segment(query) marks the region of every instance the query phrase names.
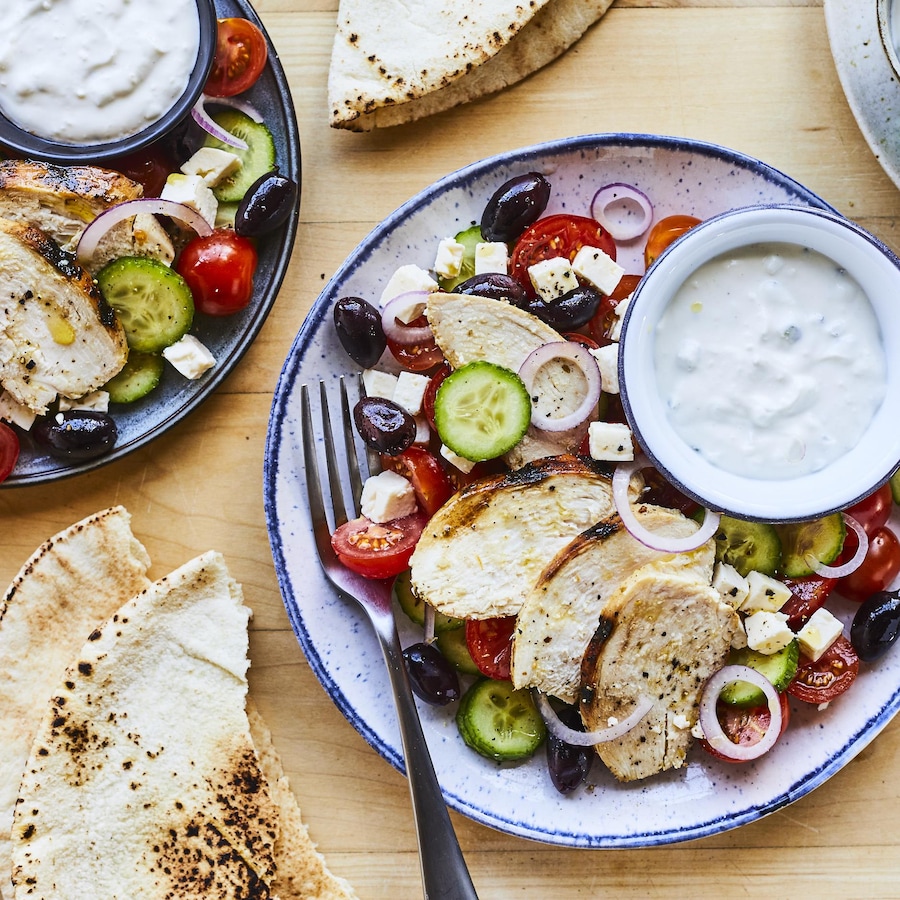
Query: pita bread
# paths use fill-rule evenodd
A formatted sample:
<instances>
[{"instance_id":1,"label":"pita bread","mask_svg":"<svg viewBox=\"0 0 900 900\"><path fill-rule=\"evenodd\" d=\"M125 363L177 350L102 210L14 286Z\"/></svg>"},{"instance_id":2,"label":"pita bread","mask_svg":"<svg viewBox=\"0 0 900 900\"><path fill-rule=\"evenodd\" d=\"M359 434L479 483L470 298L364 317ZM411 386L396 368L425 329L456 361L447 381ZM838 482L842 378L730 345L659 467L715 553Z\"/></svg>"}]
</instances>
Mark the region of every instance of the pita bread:
<instances>
[{"instance_id":1,"label":"pita bread","mask_svg":"<svg viewBox=\"0 0 900 900\"><path fill-rule=\"evenodd\" d=\"M548 64L576 42L609 8L613 0L531 0L527 3L504 0L448 0L410 4L397 0L341 0L329 74L328 91L332 127L363 131L410 122L503 89Z\"/></svg>"},{"instance_id":2,"label":"pita bread","mask_svg":"<svg viewBox=\"0 0 900 900\"><path fill-rule=\"evenodd\" d=\"M131 532L130 515L122 506L101 511L71 526L43 544L24 565L0 602L0 691L0 873L0 897L11 898L11 852L9 837L19 784L37 728L39 715L47 700L89 632L127 599L151 584L146 574L150 563L146 550Z\"/></svg>"}]
</instances>

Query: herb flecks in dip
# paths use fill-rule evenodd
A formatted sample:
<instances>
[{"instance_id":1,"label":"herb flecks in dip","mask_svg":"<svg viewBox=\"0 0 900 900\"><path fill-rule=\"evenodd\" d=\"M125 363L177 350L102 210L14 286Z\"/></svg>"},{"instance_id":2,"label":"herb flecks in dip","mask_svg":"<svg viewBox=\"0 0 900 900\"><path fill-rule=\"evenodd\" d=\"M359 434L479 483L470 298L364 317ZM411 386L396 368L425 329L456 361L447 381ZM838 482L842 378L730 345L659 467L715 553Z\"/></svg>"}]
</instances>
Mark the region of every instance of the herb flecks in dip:
<instances>
[{"instance_id":1,"label":"herb flecks in dip","mask_svg":"<svg viewBox=\"0 0 900 900\"><path fill-rule=\"evenodd\" d=\"M0 111L17 125L41 137L71 144L103 143L128 137L159 120L184 92L197 58L199 43L199 18L195 0L5 0L0 38Z\"/></svg>"},{"instance_id":2,"label":"herb flecks in dip","mask_svg":"<svg viewBox=\"0 0 900 900\"><path fill-rule=\"evenodd\" d=\"M751 478L792 478L815 472L839 458L857 443L871 421L885 394L886 364L879 326L868 298L857 283L833 261L815 251L786 243L757 244L717 257L701 266L676 292L658 324L655 339L655 363L658 385L673 427L687 443L720 469Z\"/></svg>"}]
</instances>

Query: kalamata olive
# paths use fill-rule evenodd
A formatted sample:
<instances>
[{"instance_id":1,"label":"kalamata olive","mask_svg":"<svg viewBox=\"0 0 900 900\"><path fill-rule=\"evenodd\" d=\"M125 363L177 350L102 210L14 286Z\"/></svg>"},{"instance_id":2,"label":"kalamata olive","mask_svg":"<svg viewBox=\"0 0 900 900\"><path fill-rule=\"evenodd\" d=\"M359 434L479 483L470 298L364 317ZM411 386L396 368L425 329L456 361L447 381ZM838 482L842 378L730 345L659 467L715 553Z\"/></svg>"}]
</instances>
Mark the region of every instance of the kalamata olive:
<instances>
[{"instance_id":1,"label":"kalamata olive","mask_svg":"<svg viewBox=\"0 0 900 900\"><path fill-rule=\"evenodd\" d=\"M481 221L482 235L485 241L509 242L514 240L530 225L537 220L546 207L549 200L551 188L549 183L541 173L531 172L513 178L503 184L492 196L484 209Z\"/></svg>"},{"instance_id":2,"label":"kalamata olive","mask_svg":"<svg viewBox=\"0 0 900 900\"><path fill-rule=\"evenodd\" d=\"M525 290L519 282L511 276L500 273L484 273L471 277L454 288L454 293L487 297L493 299L507 299L515 305L523 305L529 298Z\"/></svg>"},{"instance_id":3,"label":"kalamata olive","mask_svg":"<svg viewBox=\"0 0 900 900\"><path fill-rule=\"evenodd\" d=\"M877 592L865 600L858 609L851 624L850 635L851 644L861 660L869 662L877 659L887 652L900 635L900 590Z\"/></svg>"},{"instance_id":4,"label":"kalamata olive","mask_svg":"<svg viewBox=\"0 0 900 900\"><path fill-rule=\"evenodd\" d=\"M343 297L336 302L334 309L334 323L341 344L350 357L364 368L370 368L380 359L386 347L386 342L380 313L364 299L355 297Z\"/></svg>"},{"instance_id":5,"label":"kalamata olive","mask_svg":"<svg viewBox=\"0 0 900 900\"><path fill-rule=\"evenodd\" d=\"M602 299L602 294L588 286L580 286L549 302L530 298L517 305L539 318L552 328L561 331L570 331L586 325L593 317Z\"/></svg>"},{"instance_id":6,"label":"kalamata olive","mask_svg":"<svg viewBox=\"0 0 900 900\"><path fill-rule=\"evenodd\" d=\"M363 441L374 450L389 455L397 455L414 443L417 429L416 423L412 416L398 404L388 399L379 397L364 397L358 401L354 408L354 421Z\"/></svg>"},{"instance_id":7,"label":"kalamata olive","mask_svg":"<svg viewBox=\"0 0 900 900\"><path fill-rule=\"evenodd\" d=\"M411 685L415 694L429 704L443 706L458 699L460 695L460 687L458 675L451 663L446 659L434 645L423 642L419 642L404 649L402 654L405 661Z\"/></svg>"},{"instance_id":8,"label":"kalamata olive","mask_svg":"<svg viewBox=\"0 0 900 900\"><path fill-rule=\"evenodd\" d=\"M271 171L259 177L247 191L238 206L235 217L234 229L237 234L248 237L254 237L270 231L281 225L296 208L299 189L297 182L275 171Z\"/></svg>"},{"instance_id":9,"label":"kalamata olive","mask_svg":"<svg viewBox=\"0 0 900 900\"><path fill-rule=\"evenodd\" d=\"M549 732L546 750L548 770L553 785L562 794L570 793L579 787L587 778L595 755L592 747L581 747L570 744ZM564 707L557 713L564 725L577 730L583 730L580 716L574 707Z\"/></svg>"},{"instance_id":10,"label":"kalamata olive","mask_svg":"<svg viewBox=\"0 0 900 900\"><path fill-rule=\"evenodd\" d=\"M105 413L92 410L71 410L50 416L35 423L31 432L38 444L44 446L52 456L65 459L84 460L95 458L109 452L113 447L117 438L117 427L112 417Z\"/></svg>"}]
</instances>

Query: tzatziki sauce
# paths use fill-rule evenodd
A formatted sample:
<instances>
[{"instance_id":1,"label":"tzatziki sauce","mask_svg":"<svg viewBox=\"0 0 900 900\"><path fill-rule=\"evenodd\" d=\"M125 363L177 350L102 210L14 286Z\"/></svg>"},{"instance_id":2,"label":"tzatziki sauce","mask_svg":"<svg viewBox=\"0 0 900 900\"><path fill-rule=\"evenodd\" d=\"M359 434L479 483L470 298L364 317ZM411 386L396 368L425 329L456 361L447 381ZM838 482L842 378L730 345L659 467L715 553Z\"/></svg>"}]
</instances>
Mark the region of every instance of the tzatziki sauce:
<instances>
[{"instance_id":1,"label":"tzatziki sauce","mask_svg":"<svg viewBox=\"0 0 900 900\"><path fill-rule=\"evenodd\" d=\"M676 292L655 327L654 358L658 389L673 427L685 442L718 468L749 478L786 479L816 472L845 454L859 441L881 403L886 391L886 358L873 306L857 282L832 260L813 250L789 243L765 243L741 248L703 263Z\"/></svg>"},{"instance_id":2,"label":"tzatziki sauce","mask_svg":"<svg viewBox=\"0 0 900 900\"><path fill-rule=\"evenodd\" d=\"M104 143L128 137L159 120L184 93L198 56L200 29L196 0L4 0L2 27L0 31L0 109L6 117L20 127L42 138L73 144Z\"/></svg>"}]
</instances>

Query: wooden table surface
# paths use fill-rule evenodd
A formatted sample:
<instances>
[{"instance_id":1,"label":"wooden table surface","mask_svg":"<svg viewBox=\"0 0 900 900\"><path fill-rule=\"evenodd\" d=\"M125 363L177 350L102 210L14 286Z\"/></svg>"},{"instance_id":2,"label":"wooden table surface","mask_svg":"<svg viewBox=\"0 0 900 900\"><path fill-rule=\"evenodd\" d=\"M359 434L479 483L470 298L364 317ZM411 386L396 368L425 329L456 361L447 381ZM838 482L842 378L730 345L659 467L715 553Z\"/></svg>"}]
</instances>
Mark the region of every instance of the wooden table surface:
<instances>
[{"instance_id":1,"label":"wooden table surface","mask_svg":"<svg viewBox=\"0 0 900 900\"><path fill-rule=\"evenodd\" d=\"M338 0L257 0L256 5L285 65L299 119L304 173L298 237L284 288L260 335L236 371L198 412L148 446L91 474L41 487L0 490L0 583L7 584L37 545L64 526L111 504L124 503L154 561L152 574L159 577L207 548L222 550L253 611L251 690L270 725L311 831L334 871L349 878L363 900L395 900L422 896L406 782L346 722L315 679L291 630L280 597L266 533L262 492L264 440L274 385L293 338L326 280L367 231L409 197L439 177L474 160L531 143L583 133L627 131L674 135L715 142L764 160L803 183L898 250L900 195L869 150L843 94L830 50L821 0L621 0L572 50L538 74L500 94L421 122L372 134L346 134L329 129L325 86ZM568 850L506 836L457 815L453 816L481 900L560 900L606 896L622 898L788 896L900 898L900 723L895 722L837 776L795 804L735 831L664 848L605 851Z\"/></svg>"}]
</instances>

